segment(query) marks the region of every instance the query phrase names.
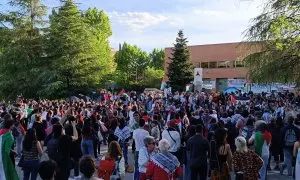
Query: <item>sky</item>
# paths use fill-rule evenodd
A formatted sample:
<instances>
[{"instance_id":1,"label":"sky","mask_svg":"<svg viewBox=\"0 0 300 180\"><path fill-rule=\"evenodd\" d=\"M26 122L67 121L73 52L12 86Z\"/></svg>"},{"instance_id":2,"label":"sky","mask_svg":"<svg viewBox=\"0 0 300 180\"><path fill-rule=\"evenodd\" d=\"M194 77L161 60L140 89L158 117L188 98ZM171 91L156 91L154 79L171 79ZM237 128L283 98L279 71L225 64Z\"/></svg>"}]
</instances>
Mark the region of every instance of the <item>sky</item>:
<instances>
[{"instance_id":1,"label":"sky","mask_svg":"<svg viewBox=\"0 0 300 180\"><path fill-rule=\"evenodd\" d=\"M106 12L110 18L113 34L110 39L111 47L118 50L119 43L125 42L136 45L144 50L149 52L155 48L160 48L171 47L175 41L178 30L182 29L189 42L189 45L209 44L216 43L238 42L245 39L243 32L249 27L251 20L262 12L263 0L75 0L82 11L90 7L96 7ZM50 8L60 6L59 0L42 0L42 2ZM4 4L8 0L0 0L0 4Z\"/></svg>"}]
</instances>

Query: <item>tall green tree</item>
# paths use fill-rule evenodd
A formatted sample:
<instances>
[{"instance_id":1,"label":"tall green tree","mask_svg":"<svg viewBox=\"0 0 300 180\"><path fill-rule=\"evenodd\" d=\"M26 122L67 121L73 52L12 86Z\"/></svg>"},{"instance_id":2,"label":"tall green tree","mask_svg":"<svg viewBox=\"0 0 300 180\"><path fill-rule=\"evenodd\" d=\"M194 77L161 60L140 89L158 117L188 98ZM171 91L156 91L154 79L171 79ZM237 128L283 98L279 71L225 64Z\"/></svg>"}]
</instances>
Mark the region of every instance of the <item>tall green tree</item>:
<instances>
[{"instance_id":1,"label":"tall green tree","mask_svg":"<svg viewBox=\"0 0 300 180\"><path fill-rule=\"evenodd\" d=\"M95 38L91 38L92 42L94 50L101 65L101 69L100 74L102 81L107 81L108 76L110 76L114 71L116 67L116 65L113 58L113 54L109 43L109 38L112 34L109 18L102 9L100 12L97 8L89 8L86 12L82 13L85 21L90 29L92 34Z\"/></svg>"},{"instance_id":2,"label":"tall green tree","mask_svg":"<svg viewBox=\"0 0 300 180\"><path fill-rule=\"evenodd\" d=\"M40 72L40 67L48 65L43 58L44 54L43 33L44 29L40 28L44 26L44 17L46 14L46 7L40 3L40 0L12 0L8 1L9 8L8 6L9 11L0 13L0 47L1 51L0 56L0 75L1 79L0 84L0 94L3 99L13 99L18 95L22 95L26 97L37 97L37 91L41 88L41 83L39 77Z\"/></svg>"},{"instance_id":3,"label":"tall green tree","mask_svg":"<svg viewBox=\"0 0 300 180\"><path fill-rule=\"evenodd\" d=\"M168 78L169 78L167 83L171 86L173 91L182 91L185 89L185 85L189 83L193 80L193 67L189 58L189 52L187 44L188 43L187 38L185 38L182 30L181 29L178 33L178 37L176 39L176 44L175 42L174 47L172 50L171 57L168 58L172 61L169 63L168 70Z\"/></svg>"},{"instance_id":4,"label":"tall green tree","mask_svg":"<svg viewBox=\"0 0 300 180\"><path fill-rule=\"evenodd\" d=\"M87 93L101 85L100 83L104 74L108 73L107 65L112 66L109 62L111 60L111 51L108 44L108 38L111 34L108 17L102 12L100 12L95 9L90 9L82 14L72 0L66 0L61 7L57 11L53 10L50 19L50 26L49 33L47 38L48 42L47 52L48 58L51 63L51 68L48 69L52 73L52 77L46 76L44 77L49 80L44 86L42 93L50 97L64 97L72 94L83 93Z\"/></svg>"},{"instance_id":5,"label":"tall green tree","mask_svg":"<svg viewBox=\"0 0 300 180\"><path fill-rule=\"evenodd\" d=\"M136 85L137 86L143 86L144 84L145 75L145 71L150 62L150 59L147 53L143 51L139 48L126 43L124 43L121 48L115 55L115 61L117 64L117 68L119 76L119 83L123 85L124 86Z\"/></svg>"},{"instance_id":6,"label":"tall green tree","mask_svg":"<svg viewBox=\"0 0 300 180\"><path fill-rule=\"evenodd\" d=\"M250 79L255 82L262 82L266 83L271 82L281 82L285 83L290 82L300 84L300 75L299 71L300 67L300 24L300 1L296 0L269 0L266 4L262 13L262 14L253 19L252 23L246 34L249 42L256 42L257 46L254 48L254 52L244 59L249 70Z\"/></svg>"},{"instance_id":7,"label":"tall green tree","mask_svg":"<svg viewBox=\"0 0 300 180\"><path fill-rule=\"evenodd\" d=\"M155 69L159 70L163 70L164 68L164 63L165 53L163 49L157 49L155 48L149 55L151 60L150 65L152 67Z\"/></svg>"}]
</instances>

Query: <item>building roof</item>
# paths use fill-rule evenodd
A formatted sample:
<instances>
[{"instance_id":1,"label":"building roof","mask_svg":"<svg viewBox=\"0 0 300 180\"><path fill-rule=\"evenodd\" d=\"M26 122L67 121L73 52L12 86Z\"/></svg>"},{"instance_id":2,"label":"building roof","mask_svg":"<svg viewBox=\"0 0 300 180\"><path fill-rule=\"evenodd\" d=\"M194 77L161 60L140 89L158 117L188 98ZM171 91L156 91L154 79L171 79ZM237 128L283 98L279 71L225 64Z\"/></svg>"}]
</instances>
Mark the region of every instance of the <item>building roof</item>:
<instances>
[{"instance_id":1,"label":"building roof","mask_svg":"<svg viewBox=\"0 0 300 180\"><path fill-rule=\"evenodd\" d=\"M252 46L248 46L255 43L232 42L234 43L209 44L203 45L197 45L189 46L190 58L193 62L197 61L195 62L202 61L200 62L219 61L224 61L228 60L231 61L241 59L247 55L249 54L250 48ZM170 56L172 49L171 47L165 49L166 53L166 59Z\"/></svg>"}]
</instances>

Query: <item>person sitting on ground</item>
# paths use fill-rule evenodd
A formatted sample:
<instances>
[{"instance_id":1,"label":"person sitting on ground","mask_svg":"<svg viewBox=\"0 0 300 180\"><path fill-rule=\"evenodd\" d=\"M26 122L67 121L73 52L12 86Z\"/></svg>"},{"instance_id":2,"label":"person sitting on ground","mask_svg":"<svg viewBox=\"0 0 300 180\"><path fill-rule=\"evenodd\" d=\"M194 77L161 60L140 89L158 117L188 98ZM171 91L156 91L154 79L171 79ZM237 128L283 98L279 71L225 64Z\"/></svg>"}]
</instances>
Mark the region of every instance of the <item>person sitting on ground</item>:
<instances>
[{"instance_id":1,"label":"person sitting on ground","mask_svg":"<svg viewBox=\"0 0 300 180\"><path fill-rule=\"evenodd\" d=\"M95 173L96 169L95 161L93 159L90 155L86 155L85 157L84 155L80 161L80 172L81 172L83 176L82 175L81 180L100 180L99 178L95 177L93 177L94 173Z\"/></svg>"},{"instance_id":2,"label":"person sitting on ground","mask_svg":"<svg viewBox=\"0 0 300 180\"><path fill-rule=\"evenodd\" d=\"M54 180L56 172L55 171L57 165L55 161L51 160L47 160L49 161L44 161L40 163L38 170L40 176L42 180Z\"/></svg>"}]
</instances>

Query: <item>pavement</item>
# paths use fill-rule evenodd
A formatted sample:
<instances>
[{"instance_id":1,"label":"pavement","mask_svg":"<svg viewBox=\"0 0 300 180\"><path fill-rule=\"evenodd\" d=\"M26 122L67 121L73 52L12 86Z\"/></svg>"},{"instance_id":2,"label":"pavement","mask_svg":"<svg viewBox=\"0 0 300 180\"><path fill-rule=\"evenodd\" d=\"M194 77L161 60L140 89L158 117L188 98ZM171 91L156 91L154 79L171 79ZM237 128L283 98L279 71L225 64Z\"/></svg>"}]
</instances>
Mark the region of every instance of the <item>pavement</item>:
<instances>
[{"instance_id":1,"label":"pavement","mask_svg":"<svg viewBox=\"0 0 300 180\"><path fill-rule=\"evenodd\" d=\"M278 171L272 171L274 170L270 171L269 170L267 180L292 180L292 178L290 178L287 176L287 172L284 172L284 175L280 175L280 172ZM134 166L134 157L131 151L129 146L128 156L129 164L130 166ZM101 146L101 151L100 155L96 161L98 165L100 161L102 156L107 152L107 146ZM124 180L133 180L133 173L126 173ZM16 167L17 171L19 175L20 179L21 180L23 179L23 171L18 167ZM72 169L71 174L69 180L74 180L73 170ZM271 162L271 167L272 169L274 165ZM20 159L16 159L16 165L19 160ZM41 180L40 176L39 178L38 176L38 180ZM234 177L232 177L232 180L234 180Z\"/></svg>"}]
</instances>

